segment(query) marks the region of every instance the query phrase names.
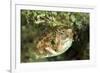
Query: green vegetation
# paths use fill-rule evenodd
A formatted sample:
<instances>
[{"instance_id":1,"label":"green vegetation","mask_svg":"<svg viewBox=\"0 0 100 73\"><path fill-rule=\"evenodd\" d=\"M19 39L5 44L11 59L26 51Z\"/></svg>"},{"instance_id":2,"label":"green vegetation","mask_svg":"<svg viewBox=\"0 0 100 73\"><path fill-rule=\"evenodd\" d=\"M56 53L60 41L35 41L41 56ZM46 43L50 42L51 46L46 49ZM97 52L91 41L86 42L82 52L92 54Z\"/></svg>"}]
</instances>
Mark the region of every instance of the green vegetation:
<instances>
[{"instance_id":1,"label":"green vegetation","mask_svg":"<svg viewBox=\"0 0 100 73\"><path fill-rule=\"evenodd\" d=\"M21 17L21 62L39 62L44 61L42 62L47 61L59 61L76 60L84 60L89 59L89 23L90 25L89 20L89 13L77 12L62 12L48 11L32 10L21 10L21 15L20 13ZM68 51L67 50L64 54L54 57L53 57L42 59L37 60L35 59L35 55L32 53L34 52L33 49L35 49L36 45L35 47L37 41L39 41L39 38L44 31L48 31L48 29L52 31L51 28L59 25L65 25L70 27L74 27L73 28L75 32L74 40L73 44ZM51 42L54 44L54 41Z\"/></svg>"}]
</instances>

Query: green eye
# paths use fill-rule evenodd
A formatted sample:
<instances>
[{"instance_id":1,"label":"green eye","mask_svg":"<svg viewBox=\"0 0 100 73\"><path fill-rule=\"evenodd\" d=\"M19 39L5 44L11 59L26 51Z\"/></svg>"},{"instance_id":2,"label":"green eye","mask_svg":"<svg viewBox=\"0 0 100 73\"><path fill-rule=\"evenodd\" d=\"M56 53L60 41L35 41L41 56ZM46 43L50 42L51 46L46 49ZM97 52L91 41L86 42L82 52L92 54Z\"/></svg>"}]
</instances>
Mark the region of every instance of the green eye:
<instances>
[{"instance_id":1,"label":"green eye","mask_svg":"<svg viewBox=\"0 0 100 73\"><path fill-rule=\"evenodd\" d=\"M53 40L51 40L51 44L54 45L55 43L55 41Z\"/></svg>"}]
</instances>

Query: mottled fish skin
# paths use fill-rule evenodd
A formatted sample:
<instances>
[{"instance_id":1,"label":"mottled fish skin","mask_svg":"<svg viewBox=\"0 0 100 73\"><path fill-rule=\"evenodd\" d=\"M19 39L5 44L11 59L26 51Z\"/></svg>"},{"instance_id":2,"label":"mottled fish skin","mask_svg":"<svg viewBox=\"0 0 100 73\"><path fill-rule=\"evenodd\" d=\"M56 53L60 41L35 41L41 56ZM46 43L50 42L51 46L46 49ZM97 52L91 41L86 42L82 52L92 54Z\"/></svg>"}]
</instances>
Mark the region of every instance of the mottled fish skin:
<instances>
[{"instance_id":1,"label":"mottled fish skin","mask_svg":"<svg viewBox=\"0 0 100 73\"><path fill-rule=\"evenodd\" d=\"M73 34L72 29L62 29L62 27L59 31L58 28L55 34L55 36L52 34L51 33L47 34L48 35L41 40L43 41L40 40L38 44L38 47L39 45L38 49L40 49L40 52L42 50L41 54L39 54L35 53L37 60L39 58L43 58L56 56L62 54L68 50L71 46L73 41ZM53 45L49 42L53 39L54 41L51 42L55 45L54 46L58 47L55 49L54 49ZM42 46L39 46L40 43L45 45L41 45L45 47L43 48L39 48Z\"/></svg>"}]
</instances>

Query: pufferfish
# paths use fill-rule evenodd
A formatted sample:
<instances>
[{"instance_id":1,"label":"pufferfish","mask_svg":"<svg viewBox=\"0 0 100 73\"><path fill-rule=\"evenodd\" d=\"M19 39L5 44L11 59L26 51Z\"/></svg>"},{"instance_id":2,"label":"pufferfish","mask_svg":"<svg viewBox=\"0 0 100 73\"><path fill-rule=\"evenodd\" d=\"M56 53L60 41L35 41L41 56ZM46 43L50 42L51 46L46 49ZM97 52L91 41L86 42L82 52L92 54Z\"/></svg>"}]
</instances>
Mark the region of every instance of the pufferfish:
<instances>
[{"instance_id":1,"label":"pufferfish","mask_svg":"<svg viewBox=\"0 0 100 73\"><path fill-rule=\"evenodd\" d=\"M56 29L51 31L53 32L46 33L46 35L42 37L42 39L38 41L36 45L36 49L33 51L37 51L33 54L35 54L36 58L37 59L41 58L52 57L60 55L67 51L71 46L73 42L73 35L74 37L73 29L66 26L58 26L54 28Z\"/></svg>"}]
</instances>

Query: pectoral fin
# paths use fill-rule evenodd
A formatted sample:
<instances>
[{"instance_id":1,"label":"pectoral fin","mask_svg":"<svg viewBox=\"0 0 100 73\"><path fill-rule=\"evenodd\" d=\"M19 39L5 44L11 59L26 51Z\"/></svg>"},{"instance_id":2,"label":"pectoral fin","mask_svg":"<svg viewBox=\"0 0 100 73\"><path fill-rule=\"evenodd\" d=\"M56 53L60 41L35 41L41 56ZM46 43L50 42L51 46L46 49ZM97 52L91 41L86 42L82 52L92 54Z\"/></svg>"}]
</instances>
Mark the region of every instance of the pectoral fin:
<instances>
[{"instance_id":1,"label":"pectoral fin","mask_svg":"<svg viewBox=\"0 0 100 73\"><path fill-rule=\"evenodd\" d=\"M54 55L58 53L56 52L52 49L53 48L48 47L44 48L50 53Z\"/></svg>"}]
</instances>

